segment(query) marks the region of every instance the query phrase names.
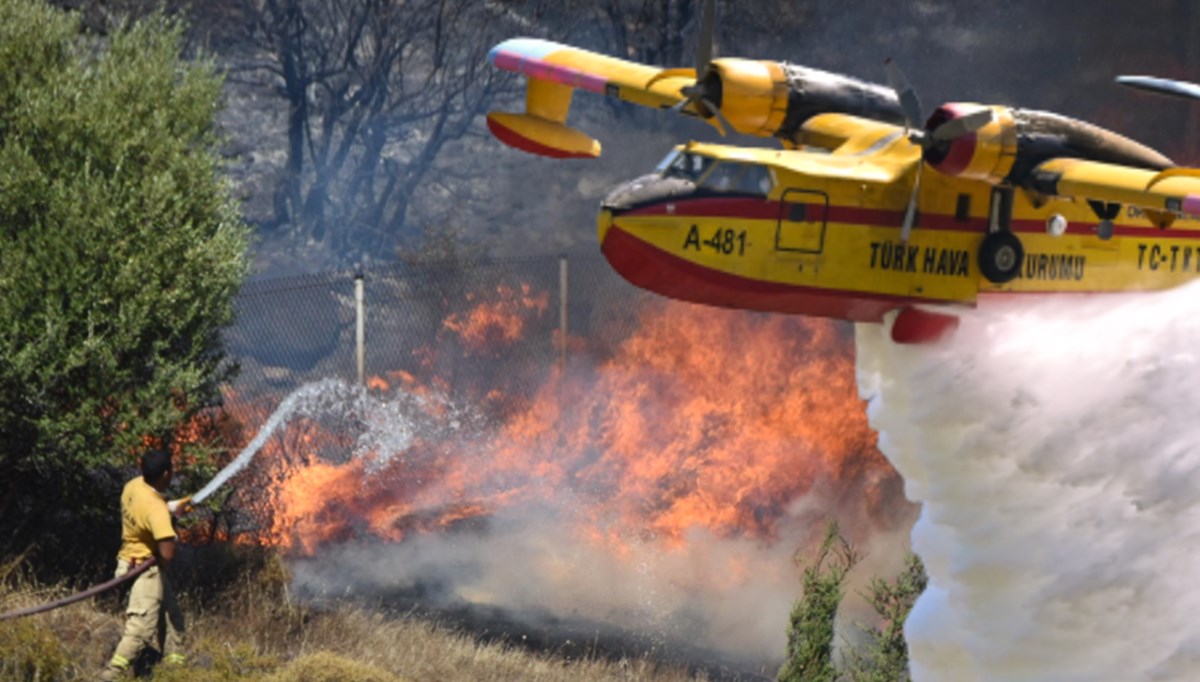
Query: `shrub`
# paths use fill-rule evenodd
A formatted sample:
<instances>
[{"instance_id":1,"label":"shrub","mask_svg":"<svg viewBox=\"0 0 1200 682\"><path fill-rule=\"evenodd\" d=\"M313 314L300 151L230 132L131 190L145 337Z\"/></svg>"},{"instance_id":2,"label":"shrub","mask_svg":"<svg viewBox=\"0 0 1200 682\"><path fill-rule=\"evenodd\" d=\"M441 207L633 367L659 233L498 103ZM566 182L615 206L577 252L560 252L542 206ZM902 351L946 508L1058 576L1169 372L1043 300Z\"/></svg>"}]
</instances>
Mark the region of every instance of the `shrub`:
<instances>
[{"instance_id":1,"label":"shrub","mask_svg":"<svg viewBox=\"0 0 1200 682\"><path fill-rule=\"evenodd\" d=\"M228 375L219 332L233 317L232 299L245 273L248 234L222 175L214 121L221 84L211 66L181 60L182 27L158 14L99 38L81 35L77 18L38 0L0 0L0 275L0 538L0 553L10 553L36 541L64 573L107 557L115 539L117 481L103 473L131 466L147 443L165 440L190 417L219 398L218 386ZM185 478L194 458L184 451L180 464Z\"/></svg>"},{"instance_id":2,"label":"shrub","mask_svg":"<svg viewBox=\"0 0 1200 682\"><path fill-rule=\"evenodd\" d=\"M927 579L923 564L915 554L910 553L906 558L905 566L901 573L891 582L878 578L872 579L868 593L863 595L872 606L880 620L880 625L872 628L860 628L866 636L864 643L851 651L848 656L848 675L853 682L907 682L910 678L908 666L908 652L903 630L903 625L916 600L926 587Z\"/></svg>"},{"instance_id":3,"label":"shrub","mask_svg":"<svg viewBox=\"0 0 1200 682\"><path fill-rule=\"evenodd\" d=\"M846 575L860 559L848 542L841 536L836 522L830 522L816 560L803 571L803 594L793 607L789 621L786 659L776 678L781 682L834 682L837 678L837 672L833 663L833 653L836 615L843 596L842 585Z\"/></svg>"},{"instance_id":4,"label":"shrub","mask_svg":"<svg viewBox=\"0 0 1200 682\"><path fill-rule=\"evenodd\" d=\"M16 682L50 682L61 678L69 668L69 657L63 645L54 634L30 620L18 620L0 623L0 679Z\"/></svg>"}]
</instances>

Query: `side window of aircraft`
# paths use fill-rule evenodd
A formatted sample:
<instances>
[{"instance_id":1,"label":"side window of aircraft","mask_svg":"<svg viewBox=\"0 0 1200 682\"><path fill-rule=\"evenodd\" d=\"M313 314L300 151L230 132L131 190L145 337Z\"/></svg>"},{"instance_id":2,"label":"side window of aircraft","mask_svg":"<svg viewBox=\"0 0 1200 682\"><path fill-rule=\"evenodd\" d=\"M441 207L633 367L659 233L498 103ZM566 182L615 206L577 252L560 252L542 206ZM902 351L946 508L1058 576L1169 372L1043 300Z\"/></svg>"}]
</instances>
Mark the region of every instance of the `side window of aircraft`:
<instances>
[{"instance_id":1,"label":"side window of aircraft","mask_svg":"<svg viewBox=\"0 0 1200 682\"><path fill-rule=\"evenodd\" d=\"M732 192L752 194L767 195L771 189L772 181L770 173L765 166L733 162L723 161L717 163L710 173L703 179L702 186L710 190L718 192Z\"/></svg>"},{"instance_id":2,"label":"side window of aircraft","mask_svg":"<svg viewBox=\"0 0 1200 682\"><path fill-rule=\"evenodd\" d=\"M766 167L757 165L747 165L745 170L739 179L737 190L743 192L767 195L770 191L773 184L771 176Z\"/></svg>"}]
</instances>

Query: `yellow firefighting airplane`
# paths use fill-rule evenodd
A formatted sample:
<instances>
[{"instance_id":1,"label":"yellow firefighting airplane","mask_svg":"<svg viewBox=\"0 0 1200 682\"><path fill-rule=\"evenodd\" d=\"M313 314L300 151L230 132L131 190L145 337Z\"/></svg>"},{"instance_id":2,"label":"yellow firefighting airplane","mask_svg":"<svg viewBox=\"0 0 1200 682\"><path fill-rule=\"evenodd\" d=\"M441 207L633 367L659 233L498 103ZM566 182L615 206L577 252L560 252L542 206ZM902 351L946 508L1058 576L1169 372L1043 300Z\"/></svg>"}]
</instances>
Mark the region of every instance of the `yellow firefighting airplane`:
<instances>
[{"instance_id":1,"label":"yellow firefighting airplane","mask_svg":"<svg viewBox=\"0 0 1200 682\"><path fill-rule=\"evenodd\" d=\"M554 158L588 158L600 155L600 143L565 124L574 90L582 89L638 104L702 117L719 129L781 140L783 149L692 143L674 148L653 172L619 186L603 200L598 220L601 250L614 269L631 283L673 298L711 305L822 316L874 323L897 310L891 337L899 343L930 343L958 325L953 306L975 306L988 295L1144 291L1171 288L1200 275L1200 170L1179 168L1160 153L1111 131L1053 113L967 103L943 104L922 126L919 100L895 65L887 64L890 88L792 64L731 58L710 59L713 5L706 5L696 69L659 69L537 39L518 38L499 43L489 54L492 65L528 76L525 113L489 113L488 126L498 139L518 149Z\"/></svg>"}]
</instances>

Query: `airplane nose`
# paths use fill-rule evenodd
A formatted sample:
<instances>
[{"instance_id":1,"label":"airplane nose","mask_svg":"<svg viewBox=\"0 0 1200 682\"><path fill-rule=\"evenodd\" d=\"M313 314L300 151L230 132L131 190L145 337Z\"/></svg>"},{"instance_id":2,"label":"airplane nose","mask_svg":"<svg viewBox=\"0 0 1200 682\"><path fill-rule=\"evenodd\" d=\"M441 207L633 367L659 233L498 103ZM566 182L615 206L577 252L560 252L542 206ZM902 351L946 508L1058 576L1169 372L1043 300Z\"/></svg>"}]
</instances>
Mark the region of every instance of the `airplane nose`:
<instances>
[{"instance_id":1,"label":"airplane nose","mask_svg":"<svg viewBox=\"0 0 1200 682\"><path fill-rule=\"evenodd\" d=\"M598 237L600 245L603 246L607 233L612 224L613 213L609 208L602 206L597 217Z\"/></svg>"},{"instance_id":2,"label":"airplane nose","mask_svg":"<svg viewBox=\"0 0 1200 682\"><path fill-rule=\"evenodd\" d=\"M629 210L668 199L690 195L696 191L695 185L689 181L677 178L666 178L656 174L649 174L624 183L613 189L601 202L602 209L606 209L617 215Z\"/></svg>"}]
</instances>

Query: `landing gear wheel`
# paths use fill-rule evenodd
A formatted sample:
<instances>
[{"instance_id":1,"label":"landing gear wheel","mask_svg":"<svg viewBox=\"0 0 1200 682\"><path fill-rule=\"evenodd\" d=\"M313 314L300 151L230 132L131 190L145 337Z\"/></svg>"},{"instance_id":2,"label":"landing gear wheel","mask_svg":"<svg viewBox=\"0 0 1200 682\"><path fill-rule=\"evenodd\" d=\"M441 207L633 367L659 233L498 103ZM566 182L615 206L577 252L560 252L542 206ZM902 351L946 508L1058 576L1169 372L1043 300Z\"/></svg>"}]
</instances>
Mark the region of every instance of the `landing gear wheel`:
<instances>
[{"instance_id":1,"label":"landing gear wheel","mask_svg":"<svg viewBox=\"0 0 1200 682\"><path fill-rule=\"evenodd\" d=\"M988 234L983 241L978 252L978 262L981 272L988 281L998 284L1009 282L1019 274L1023 262L1024 252L1021 242L1012 232L1001 231Z\"/></svg>"}]
</instances>

